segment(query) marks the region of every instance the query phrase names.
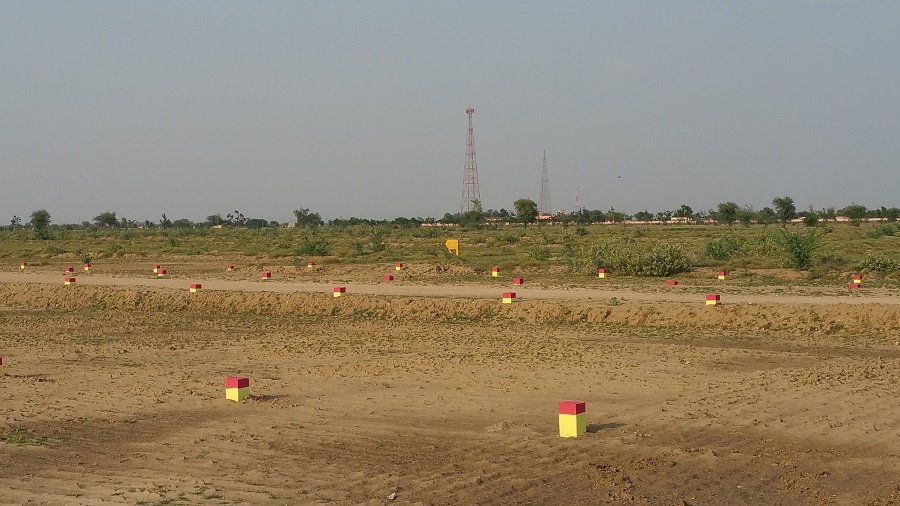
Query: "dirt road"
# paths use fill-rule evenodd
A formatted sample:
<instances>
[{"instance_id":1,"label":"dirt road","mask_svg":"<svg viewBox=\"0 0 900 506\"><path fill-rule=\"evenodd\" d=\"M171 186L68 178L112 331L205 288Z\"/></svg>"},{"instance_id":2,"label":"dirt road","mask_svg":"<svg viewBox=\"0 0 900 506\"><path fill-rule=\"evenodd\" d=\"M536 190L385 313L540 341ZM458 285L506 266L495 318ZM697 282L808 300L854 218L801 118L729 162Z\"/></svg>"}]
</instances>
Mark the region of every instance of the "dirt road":
<instances>
[{"instance_id":1,"label":"dirt road","mask_svg":"<svg viewBox=\"0 0 900 506\"><path fill-rule=\"evenodd\" d=\"M564 300L607 301L612 298L641 302L665 302L694 303L704 300L704 293L713 292L727 294L727 302L737 304L759 304L776 302L780 304L900 304L900 296L888 290L866 289L851 293L843 286L826 289L805 287L790 288L790 292L756 288L754 293L742 286L683 285L669 289L656 288L655 291L600 287L588 288L552 289L508 285L499 287L473 284L451 285L427 285L397 282L376 284L335 280L328 282L284 282L243 279L235 280L188 278L153 278L133 276L110 276L91 274L76 277L76 284L90 286L141 287L185 290L190 283L201 283L204 291L234 291L288 293L330 293L336 285L346 286L349 293L390 296L473 298L496 299L505 291L512 291L524 300ZM0 271L0 283L36 283L57 285L62 283L63 275L40 272L14 273Z\"/></svg>"}]
</instances>

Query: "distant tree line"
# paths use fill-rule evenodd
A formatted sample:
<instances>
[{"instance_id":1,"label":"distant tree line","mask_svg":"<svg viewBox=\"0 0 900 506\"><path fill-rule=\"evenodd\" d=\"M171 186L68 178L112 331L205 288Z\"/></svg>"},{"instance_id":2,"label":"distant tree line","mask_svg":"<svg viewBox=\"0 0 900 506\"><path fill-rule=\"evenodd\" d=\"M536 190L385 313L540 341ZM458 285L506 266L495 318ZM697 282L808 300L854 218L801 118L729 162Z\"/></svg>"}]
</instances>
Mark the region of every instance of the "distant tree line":
<instances>
[{"instance_id":1,"label":"distant tree line","mask_svg":"<svg viewBox=\"0 0 900 506\"><path fill-rule=\"evenodd\" d=\"M883 206L871 209L859 204L852 204L842 209L831 207L798 211L791 196L774 197L770 205L757 210L748 205L742 206L730 201L720 203L713 209L695 211L691 206L684 204L674 210L651 211L645 210L629 215L611 207L607 210L581 209L569 213L561 212L551 216L539 216L537 204L531 199L525 198L514 200L511 211L504 208L483 210L480 201L473 201L473 210L461 213L445 213L442 218L398 217L393 219L337 218L325 222L319 213L303 207L293 210L294 221L286 223L260 218L247 218L239 211L210 214L203 222L195 222L185 218L171 220L164 212L158 221L138 221L119 217L115 211L102 211L90 222L84 221L79 224L53 224L51 214L45 209L39 209L31 213L29 222L15 214L10 221L9 230L31 229L36 238L49 239L51 229L126 229L247 228L296 227L300 228L369 226L409 228L435 224L469 227L497 226L509 223L521 223L524 227L545 221L559 222L565 225L584 225L594 223L622 223L626 221L696 223L714 223L728 225L781 224L800 219L806 226L815 226L821 221L836 221L841 218L856 226L868 219L877 219L895 223L900 217L900 208Z\"/></svg>"}]
</instances>

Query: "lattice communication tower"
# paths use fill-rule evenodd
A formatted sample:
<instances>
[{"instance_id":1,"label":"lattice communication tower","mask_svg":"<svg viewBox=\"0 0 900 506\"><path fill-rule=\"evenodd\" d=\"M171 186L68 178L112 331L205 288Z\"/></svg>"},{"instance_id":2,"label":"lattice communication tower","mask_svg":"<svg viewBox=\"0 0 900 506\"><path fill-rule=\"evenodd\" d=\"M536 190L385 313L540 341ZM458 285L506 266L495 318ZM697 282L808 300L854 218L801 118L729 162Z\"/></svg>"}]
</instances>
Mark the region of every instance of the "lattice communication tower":
<instances>
[{"instance_id":1,"label":"lattice communication tower","mask_svg":"<svg viewBox=\"0 0 900 506\"><path fill-rule=\"evenodd\" d=\"M466 144L466 154L464 171L460 214L476 209L476 202L481 203L474 138L472 119L474 108L467 108L466 112L468 119L468 124Z\"/></svg>"},{"instance_id":2,"label":"lattice communication tower","mask_svg":"<svg viewBox=\"0 0 900 506\"><path fill-rule=\"evenodd\" d=\"M550 196L549 182L546 155L546 151L544 151L543 158L540 199L539 214L542 215L552 214L552 210Z\"/></svg>"}]
</instances>

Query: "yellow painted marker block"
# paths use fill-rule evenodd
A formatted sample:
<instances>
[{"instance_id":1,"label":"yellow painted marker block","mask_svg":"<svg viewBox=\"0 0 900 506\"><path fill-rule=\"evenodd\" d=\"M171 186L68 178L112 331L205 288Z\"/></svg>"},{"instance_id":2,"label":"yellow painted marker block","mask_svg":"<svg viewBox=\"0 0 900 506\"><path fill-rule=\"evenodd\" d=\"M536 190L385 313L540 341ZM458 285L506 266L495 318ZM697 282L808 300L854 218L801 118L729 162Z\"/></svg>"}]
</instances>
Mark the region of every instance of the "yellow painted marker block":
<instances>
[{"instance_id":1,"label":"yellow painted marker block","mask_svg":"<svg viewBox=\"0 0 900 506\"><path fill-rule=\"evenodd\" d=\"M333 292L333 297L341 297L342 295L342 293L340 292Z\"/></svg>"},{"instance_id":2,"label":"yellow painted marker block","mask_svg":"<svg viewBox=\"0 0 900 506\"><path fill-rule=\"evenodd\" d=\"M249 397L249 387L245 387L243 388L226 388L226 399L234 401L239 402Z\"/></svg>"},{"instance_id":3,"label":"yellow painted marker block","mask_svg":"<svg viewBox=\"0 0 900 506\"><path fill-rule=\"evenodd\" d=\"M575 437L586 433L587 424L586 419L586 413L580 413L575 415L569 414L559 414L559 432L561 437Z\"/></svg>"},{"instance_id":4,"label":"yellow painted marker block","mask_svg":"<svg viewBox=\"0 0 900 506\"><path fill-rule=\"evenodd\" d=\"M503 298L501 302L505 304L509 304L513 303L514 299L512 298Z\"/></svg>"},{"instance_id":5,"label":"yellow painted marker block","mask_svg":"<svg viewBox=\"0 0 900 506\"><path fill-rule=\"evenodd\" d=\"M715 305L719 304L719 301L715 300L706 300L706 305Z\"/></svg>"}]
</instances>

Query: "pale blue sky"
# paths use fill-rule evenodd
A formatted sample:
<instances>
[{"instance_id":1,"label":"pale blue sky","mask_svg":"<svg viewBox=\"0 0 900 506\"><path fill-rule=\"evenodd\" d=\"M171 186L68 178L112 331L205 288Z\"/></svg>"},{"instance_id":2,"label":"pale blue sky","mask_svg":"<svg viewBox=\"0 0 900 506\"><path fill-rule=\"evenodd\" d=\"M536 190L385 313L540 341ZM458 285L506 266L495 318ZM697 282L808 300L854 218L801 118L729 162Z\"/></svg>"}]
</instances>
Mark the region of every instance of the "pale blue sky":
<instances>
[{"instance_id":1,"label":"pale blue sky","mask_svg":"<svg viewBox=\"0 0 900 506\"><path fill-rule=\"evenodd\" d=\"M198 1L0 1L0 223L45 207L58 223L89 220L106 209L132 219L187 218L198 221L213 213L238 209L247 216L287 221L295 207L308 207L328 217L439 216L459 210L465 151L466 107L475 107L474 124L483 207L510 208L517 197L539 198L542 152L547 151L553 208L572 210L576 184L584 207L625 211L674 209L683 204L706 210L725 200L762 207L781 194L793 197L799 207L900 205L900 1L799 0L716 1L296 1L274 2Z\"/></svg>"}]
</instances>

